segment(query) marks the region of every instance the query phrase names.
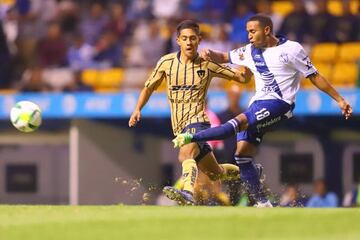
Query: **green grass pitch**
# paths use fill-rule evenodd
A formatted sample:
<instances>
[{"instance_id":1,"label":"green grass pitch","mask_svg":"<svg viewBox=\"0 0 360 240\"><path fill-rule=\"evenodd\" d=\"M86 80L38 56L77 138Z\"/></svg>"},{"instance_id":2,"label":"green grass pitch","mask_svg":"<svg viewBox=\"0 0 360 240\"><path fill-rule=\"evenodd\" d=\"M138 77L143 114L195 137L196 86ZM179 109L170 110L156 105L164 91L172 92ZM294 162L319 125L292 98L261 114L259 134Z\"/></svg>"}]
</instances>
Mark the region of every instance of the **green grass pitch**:
<instances>
[{"instance_id":1,"label":"green grass pitch","mask_svg":"<svg viewBox=\"0 0 360 240\"><path fill-rule=\"evenodd\" d=\"M247 240L256 239L338 239L342 240L349 239L360 239L360 209L324 209L284 208L262 209L234 207L168 207L146 206L31 206L20 206L0 205L0 240L46 240L59 239L90 240L94 239L105 240L129 240L134 239L153 240L212 240L235 239Z\"/></svg>"}]
</instances>

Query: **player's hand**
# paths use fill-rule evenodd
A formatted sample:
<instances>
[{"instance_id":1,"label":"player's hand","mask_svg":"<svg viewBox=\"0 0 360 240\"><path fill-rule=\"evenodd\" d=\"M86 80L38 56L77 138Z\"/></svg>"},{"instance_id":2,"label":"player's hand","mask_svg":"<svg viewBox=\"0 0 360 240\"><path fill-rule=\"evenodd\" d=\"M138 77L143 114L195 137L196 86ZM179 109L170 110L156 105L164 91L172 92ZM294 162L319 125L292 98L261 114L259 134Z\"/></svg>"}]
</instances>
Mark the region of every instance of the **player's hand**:
<instances>
[{"instance_id":1,"label":"player's hand","mask_svg":"<svg viewBox=\"0 0 360 240\"><path fill-rule=\"evenodd\" d=\"M352 108L350 104L346 101L343 98L342 100L338 102L338 104L341 110L343 115L346 118L344 119L349 119L352 115Z\"/></svg>"},{"instance_id":2,"label":"player's hand","mask_svg":"<svg viewBox=\"0 0 360 240\"><path fill-rule=\"evenodd\" d=\"M137 123L138 122L140 121L141 117L141 112L139 110L135 110L132 114L129 120L129 124L128 122L129 127L134 127Z\"/></svg>"},{"instance_id":3,"label":"player's hand","mask_svg":"<svg viewBox=\"0 0 360 240\"><path fill-rule=\"evenodd\" d=\"M188 133L183 133L178 135L172 140L172 141L174 145L174 148L179 148L187 144L191 143L193 136L192 134Z\"/></svg>"},{"instance_id":4,"label":"player's hand","mask_svg":"<svg viewBox=\"0 0 360 240\"><path fill-rule=\"evenodd\" d=\"M199 54L201 58L207 61L208 61L212 60L211 55L211 50L206 48L204 49L202 49Z\"/></svg>"}]
</instances>

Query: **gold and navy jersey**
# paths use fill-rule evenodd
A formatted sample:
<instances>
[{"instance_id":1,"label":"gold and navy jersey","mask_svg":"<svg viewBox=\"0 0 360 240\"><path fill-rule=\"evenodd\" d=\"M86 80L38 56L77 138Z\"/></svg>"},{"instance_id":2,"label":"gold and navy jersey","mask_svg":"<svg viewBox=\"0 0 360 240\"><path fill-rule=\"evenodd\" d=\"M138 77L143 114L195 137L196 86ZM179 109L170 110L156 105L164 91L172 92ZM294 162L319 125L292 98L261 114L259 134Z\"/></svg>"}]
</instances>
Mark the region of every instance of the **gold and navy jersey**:
<instances>
[{"instance_id":1,"label":"gold and navy jersey","mask_svg":"<svg viewBox=\"0 0 360 240\"><path fill-rule=\"evenodd\" d=\"M185 64L180 61L180 52L176 53L172 53L164 56L158 61L157 65L146 82L145 87L156 90L162 81L166 81L167 89L167 95L171 110L171 119L173 131L175 135L180 134L184 127L192 123L209 122L208 116L206 115L205 106L206 96L210 82L213 77L218 77L230 80L234 78L235 72L230 68L210 61L206 61L197 56L192 62Z\"/></svg>"}]
</instances>

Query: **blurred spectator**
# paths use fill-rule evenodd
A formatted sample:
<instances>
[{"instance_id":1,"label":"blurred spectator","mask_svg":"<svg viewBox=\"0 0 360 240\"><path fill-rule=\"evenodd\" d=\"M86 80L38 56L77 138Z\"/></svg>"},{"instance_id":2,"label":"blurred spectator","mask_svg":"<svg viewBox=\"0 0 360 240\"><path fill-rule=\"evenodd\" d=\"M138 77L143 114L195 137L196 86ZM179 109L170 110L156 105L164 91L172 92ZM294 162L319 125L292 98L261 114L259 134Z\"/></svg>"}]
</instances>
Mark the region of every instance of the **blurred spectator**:
<instances>
[{"instance_id":1,"label":"blurred spectator","mask_svg":"<svg viewBox=\"0 0 360 240\"><path fill-rule=\"evenodd\" d=\"M332 192L328 192L326 184L324 180L320 179L321 180L316 180L314 184L314 189L315 193L314 194L309 200L306 205L306 207L316 207L314 208L321 207L337 207L338 205L338 198L336 194Z\"/></svg>"},{"instance_id":2,"label":"blurred spectator","mask_svg":"<svg viewBox=\"0 0 360 240\"><path fill-rule=\"evenodd\" d=\"M317 12L309 18L311 23L309 26L310 30L311 42L331 42L334 31L334 28L335 18L333 15L328 12L327 5L328 0L315 0Z\"/></svg>"},{"instance_id":3,"label":"blurred spectator","mask_svg":"<svg viewBox=\"0 0 360 240\"><path fill-rule=\"evenodd\" d=\"M305 203L305 199L302 197L298 188L298 186L294 185L288 185L287 187L286 185L285 191L281 196L279 205L283 207L303 207Z\"/></svg>"},{"instance_id":4,"label":"blurred spectator","mask_svg":"<svg viewBox=\"0 0 360 240\"><path fill-rule=\"evenodd\" d=\"M199 51L202 49L206 48L226 52L233 48L231 41L230 43L228 33L225 24L216 24L218 25L213 25L211 30L210 31L206 31L201 33L202 37L202 39L201 43L199 47Z\"/></svg>"},{"instance_id":5,"label":"blurred spectator","mask_svg":"<svg viewBox=\"0 0 360 240\"><path fill-rule=\"evenodd\" d=\"M58 91L73 91L77 89L74 73L70 69L64 68L42 68L38 66L34 66L29 68L23 73L22 78L19 85L19 90L25 92L37 92Z\"/></svg>"},{"instance_id":6,"label":"blurred spectator","mask_svg":"<svg viewBox=\"0 0 360 240\"><path fill-rule=\"evenodd\" d=\"M106 25L106 30L113 32L117 38L118 41L123 42L125 38L125 34L127 30L127 21L126 17L124 13L124 8L122 4L118 3L112 3L111 6L110 10L111 12L111 16L109 21Z\"/></svg>"},{"instance_id":7,"label":"blurred spectator","mask_svg":"<svg viewBox=\"0 0 360 240\"><path fill-rule=\"evenodd\" d=\"M185 10L186 10L185 14L185 18L190 19L194 19L198 21L205 22L206 22L206 19L208 19L207 14L208 4L207 0L189 0L185 1Z\"/></svg>"},{"instance_id":8,"label":"blurred spectator","mask_svg":"<svg viewBox=\"0 0 360 240\"><path fill-rule=\"evenodd\" d=\"M103 67L116 67L120 66L120 62L122 57L122 51L121 46L118 42L116 37L114 33L110 31L107 31L102 34L96 44L96 51L97 53L93 59Z\"/></svg>"},{"instance_id":9,"label":"blurred spectator","mask_svg":"<svg viewBox=\"0 0 360 240\"><path fill-rule=\"evenodd\" d=\"M26 92L43 92L50 91L51 87L45 83L43 82L42 73L43 69L37 66L34 66L24 71L19 87L19 91Z\"/></svg>"},{"instance_id":10,"label":"blurred spectator","mask_svg":"<svg viewBox=\"0 0 360 240\"><path fill-rule=\"evenodd\" d=\"M6 37L3 28L2 22L0 19L0 88L8 88L10 85L11 76L10 75L11 61L10 63L11 57L8 46Z\"/></svg>"},{"instance_id":11,"label":"blurred spectator","mask_svg":"<svg viewBox=\"0 0 360 240\"><path fill-rule=\"evenodd\" d=\"M73 38L72 44L69 49L67 53L67 60L70 67L72 69L75 71L80 71L87 68L92 68L96 67L96 63L93 59L96 53L96 48L91 45L85 42L84 39L81 34L76 34Z\"/></svg>"},{"instance_id":12,"label":"blurred spectator","mask_svg":"<svg viewBox=\"0 0 360 240\"><path fill-rule=\"evenodd\" d=\"M209 9L209 17L208 22L209 22L214 24L223 23L230 20L229 15L230 17L230 12L231 0L224 0L220 1L216 0L210 0L209 3L210 8Z\"/></svg>"},{"instance_id":13,"label":"blurred spectator","mask_svg":"<svg viewBox=\"0 0 360 240\"><path fill-rule=\"evenodd\" d=\"M180 5L181 1L182 0L153 0L152 3L152 15L158 19L162 19L177 18L181 16L182 10Z\"/></svg>"},{"instance_id":14,"label":"blurred spectator","mask_svg":"<svg viewBox=\"0 0 360 240\"><path fill-rule=\"evenodd\" d=\"M347 195L344 196L343 205L345 207L360 207L360 178L358 182L358 183L354 188L353 190L345 194Z\"/></svg>"},{"instance_id":15,"label":"blurred spectator","mask_svg":"<svg viewBox=\"0 0 360 240\"><path fill-rule=\"evenodd\" d=\"M337 17L334 25L333 28L336 31L332 33L333 41L340 43L355 41L357 41L357 33L358 35L360 29L359 26L360 20L358 16L352 14L350 10L350 0L346 0L342 2L343 10L343 15Z\"/></svg>"},{"instance_id":16,"label":"blurred spectator","mask_svg":"<svg viewBox=\"0 0 360 240\"><path fill-rule=\"evenodd\" d=\"M74 34L78 29L78 25L80 20L79 17L80 13L79 12L79 6L74 1L70 0L63 0L59 2L58 10L59 8L58 18L62 31L65 35L67 35Z\"/></svg>"},{"instance_id":17,"label":"blurred spectator","mask_svg":"<svg viewBox=\"0 0 360 240\"><path fill-rule=\"evenodd\" d=\"M140 22L139 26L137 27L132 40L132 45L128 53L128 59L127 61L128 65L132 66L153 67L164 53L165 53L166 41L165 37L159 34L159 26L157 20L153 20L149 23L144 21Z\"/></svg>"},{"instance_id":18,"label":"blurred spectator","mask_svg":"<svg viewBox=\"0 0 360 240\"><path fill-rule=\"evenodd\" d=\"M147 19L151 18L151 1L147 0L138 0L134 1L130 1L130 3L127 9L127 19L130 21L136 21L140 20Z\"/></svg>"},{"instance_id":19,"label":"blurred spectator","mask_svg":"<svg viewBox=\"0 0 360 240\"><path fill-rule=\"evenodd\" d=\"M258 13L262 13L268 15L271 19L273 23L273 31L276 35L277 34L281 26L283 19L284 18L280 15L272 11L271 1L267 0L258 0L256 4L256 9Z\"/></svg>"},{"instance_id":20,"label":"blurred spectator","mask_svg":"<svg viewBox=\"0 0 360 240\"><path fill-rule=\"evenodd\" d=\"M7 41L7 42L11 55L14 56L18 53L17 52L16 40L18 36L18 32L19 28L18 23L18 16L16 11L14 7L12 7L7 10L3 18L3 27Z\"/></svg>"},{"instance_id":21,"label":"blurred spectator","mask_svg":"<svg viewBox=\"0 0 360 240\"><path fill-rule=\"evenodd\" d=\"M57 13L57 5L56 0L17 0L16 3L16 8L19 14L18 51L18 56L21 64L22 64L26 67L32 64L34 60L35 52L37 44L38 39L45 35L48 23L56 19Z\"/></svg>"},{"instance_id":22,"label":"blurred spectator","mask_svg":"<svg viewBox=\"0 0 360 240\"><path fill-rule=\"evenodd\" d=\"M90 11L89 15L85 17L81 24L81 31L84 37L86 42L94 45L103 31L108 21L108 18L103 5L99 2L93 2L90 7Z\"/></svg>"},{"instance_id":23,"label":"blurred spectator","mask_svg":"<svg viewBox=\"0 0 360 240\"><path fill-rule=\"evenodd\" d=\"M16 0L16 6L20 14L20 18L19 31L21 36L30 38L43 36L44 32L43 29L46 29L46 25L50 22L56 20L58 9L57 0Z\"/></svg>"},{"instance_id":24,"label":"blurred spectator","mask_svg":"<svg viewBox=\"0 0 360 240\"><path fill-rule=\"evenodd\" d=\"M66 53L67 49L65 40L63 39L61 31L60 26L57 22L51 22L48 27L46 36L44 38L40 39L37 45L37 51L39 63L42 67L55 67L64 66L66 63Z\"/></svg>"},{"instance_id":25,"label":"blurred spectator","mask_svg":"<svg viewBox=\"0 0 360 240\"><path fill-rule=\"evenodd\" d=\"M248 42L248 34L246 30L246 23L250 17L254 14L250 9L247 3L245 2L238 2L236 6L236 12L231 21L232 31L230 35L230 37L231 41L237 45L243 45Z\"/></svg>"},{"instance_id":26,"label":"blurred spectator","mask_svg":"<svg viewBox=\"0 0 360 240\"><path fill-rule=\"evenodd\" d=\"M286 16L282 23L279 33L285 35L290 40L292 40L300 42L304 42L308 37L308 30L311 24L309 20L311 16L307 13L303 0L293 0L293 4L294 8L293 12L292 12Z\"/></svg>"}]
</instances>

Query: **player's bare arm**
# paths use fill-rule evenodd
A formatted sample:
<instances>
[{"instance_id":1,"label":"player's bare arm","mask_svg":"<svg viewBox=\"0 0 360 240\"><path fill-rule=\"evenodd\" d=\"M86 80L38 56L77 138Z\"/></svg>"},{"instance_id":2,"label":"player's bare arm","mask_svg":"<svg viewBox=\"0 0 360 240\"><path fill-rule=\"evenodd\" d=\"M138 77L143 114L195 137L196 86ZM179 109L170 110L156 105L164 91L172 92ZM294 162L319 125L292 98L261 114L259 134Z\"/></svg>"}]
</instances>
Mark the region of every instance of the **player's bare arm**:
<instances>
[{"instance_id":1,"label":"player's bare arm","mask_svg":"<svg viewBox=\"0 0 360 240\"><path fill-rule=\"evenodd\" d=\"M141 92L139 96L137 104L129 120L129 124L128 122L129 127L133 127L134 126L140 121L141 117L141 110L145 105L149 99L153 92L153 89L146 87L144 87Z\"/></svg>"},{"instance_id":2,"label":"player's bare arm","mask_svg":"<svg viewBox=\"0 0 360 240\"><path fill-rule=\"evenodd\" d=\"M252 78L253 74L252 73L248 68L245 67L241 70L235 69L231 69L235 72L234 81L244 84L250 82Z\"/></svg>"},{"instance_id":3,"label":"player's bare arm","mask_svg":"<svg viewBox=\"0 0 360 240\"><path fill-rule=\"evenodd\" d=\"M207 60L219 63L228 63L229 61L228 53L224 52L217 51L209 49L204 49L200 51L200 57L204 59L205 60Z\"/></svg>"},{"instance_id":4,"label":"player's bare arm","mask_svg":"<svg viewBox=\"0 0 360 240\"><path fill-rule=\"evenodd\" d=\"M350 118L352 114L352 108L351 106L332 86L322 75L318 73L316 74L312 74L309 78L311 81L317 88L326 93L335 100L338 104L345 118L346 119Z\"/></svg>"}]
</instances>

